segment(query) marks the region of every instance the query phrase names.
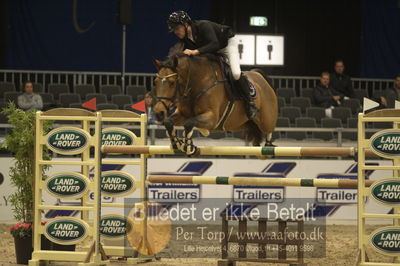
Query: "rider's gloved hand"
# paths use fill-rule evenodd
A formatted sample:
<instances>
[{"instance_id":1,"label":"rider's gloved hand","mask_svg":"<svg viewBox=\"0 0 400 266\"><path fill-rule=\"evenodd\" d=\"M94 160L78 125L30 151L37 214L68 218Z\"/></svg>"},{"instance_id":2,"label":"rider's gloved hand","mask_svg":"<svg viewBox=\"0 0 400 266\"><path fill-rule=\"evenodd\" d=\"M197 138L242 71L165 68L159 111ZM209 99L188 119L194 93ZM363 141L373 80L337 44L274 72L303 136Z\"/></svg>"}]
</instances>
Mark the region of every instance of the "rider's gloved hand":
<instances>
[{"instance_id":1,"label":"rider's gloved hand","mask_svg":"<svg viewBox=\"0 0 400 266\"><path fill-rule=\"evenodd\" d=\"M185 49L183 52L184 54L190 56L194 55L198 55L200 53L197 49L195 50Z\"/></svg>"}]
</instances>

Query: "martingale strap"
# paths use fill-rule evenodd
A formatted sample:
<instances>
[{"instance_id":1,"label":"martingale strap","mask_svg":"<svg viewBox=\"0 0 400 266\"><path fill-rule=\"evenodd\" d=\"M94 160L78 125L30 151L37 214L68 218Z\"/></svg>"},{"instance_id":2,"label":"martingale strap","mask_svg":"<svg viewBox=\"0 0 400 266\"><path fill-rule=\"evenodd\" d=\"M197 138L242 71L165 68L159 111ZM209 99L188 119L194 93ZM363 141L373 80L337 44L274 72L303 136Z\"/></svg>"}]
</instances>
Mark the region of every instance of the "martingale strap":
<instances>
[{"instance_id":1,"label":"martingale strap","mask_svg":"<svg viewBox=\"0 0 400 266\"><path fill-rule=\"evenodd\" d=\"M228 103L227 107L226 107L224 112L220 120L215 128L215 130L221 130L225 131L225 123L231 114L233 110L235 105L234 100L230 100Z\"/></svg>"},{"instance_id":2,"label":"martingale strap","mask_svg":"<svg viewBox=\"0 0 400 266\"><path fill-rule=\"evenodd\" d=\"M161 79L163 80L161 81L164 81L168 78L175 76L179 75L177 74L179 73L173 73L165 76L159 75L157 72L156 76Z\"/></svg>"}]
</instances>

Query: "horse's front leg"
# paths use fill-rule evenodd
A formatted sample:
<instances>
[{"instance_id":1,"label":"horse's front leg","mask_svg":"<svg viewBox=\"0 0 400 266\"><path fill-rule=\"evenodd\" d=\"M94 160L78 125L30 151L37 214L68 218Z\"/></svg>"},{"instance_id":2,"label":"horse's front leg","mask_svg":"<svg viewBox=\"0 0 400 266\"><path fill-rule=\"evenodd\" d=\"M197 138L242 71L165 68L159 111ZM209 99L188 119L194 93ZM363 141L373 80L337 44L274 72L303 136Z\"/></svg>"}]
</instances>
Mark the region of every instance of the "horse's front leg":
<instances>
[{"instance_id":1,"label":"horse's front leg","mask_svg":"<svg viewBox=\"0 0 400 266\"><path fill-rule=\"evenodd\" d=\"M182 142L178 137L174 128L174 126L180 126L184 124L185 118L177 111L169 117L165 119L164 124L165 127L167 132L166 132L168 137L170 138L171 145L173 149L180 149L182 145Z\"/></svg>"},{"instance_id":2,"label":"horse's front leg","mask_svg":"<svg viewBox=\"0 0 400 266\"><path fill-rule=\"evenodd\" d=\"M193 136L193 129L194 127L206 129L213 129L216 122L215 115L211 112L207 112L194 117L193 117L189 119L184 123L183 140L182 147L181 145L181 150L187 154L187 155L196 156L200 155L200 151L198 147L196 147L193 143L192 134Z\"/></svg>"}]
</instances>

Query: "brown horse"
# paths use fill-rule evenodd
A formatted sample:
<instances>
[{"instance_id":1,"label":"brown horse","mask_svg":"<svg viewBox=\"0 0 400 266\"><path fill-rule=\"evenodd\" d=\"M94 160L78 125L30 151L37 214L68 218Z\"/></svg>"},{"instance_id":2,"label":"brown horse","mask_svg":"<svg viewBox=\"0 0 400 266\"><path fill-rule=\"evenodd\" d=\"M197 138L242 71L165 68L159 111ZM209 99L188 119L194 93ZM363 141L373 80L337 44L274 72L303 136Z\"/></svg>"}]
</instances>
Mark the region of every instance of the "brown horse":
<instances>
[{"instance_id":1,"label":"brown horse","mask_svg":"<svg viewBox=\"0 0 400 266\"><path fill-rule=\"evenodd\" d=\"M205 136L212 130L221 129L225 131L237 131L246 130L247 140L252 142L254 146L262 145L263 133L267 136L265 145L272 145L271 139L276 123L278 112L277 98L273 89L266 79L260 72L254 71L244 72L248 79L256 89L256 94L254 101L259 111L255 119L249 120L247 116L243 100L231 101L224 87L224 77L219 63L204 56L175 56L164 62L157 60L153 61L159 71L154 81L153 95L155 102L154 110L157 120L163 121L173 148L181 150L189 155L198 155L198 149L193 143L192 138L193 128L196 127ZM184 126L183 139L178 138L175 133L174 126Z\"/></svg>"}]
</instances>

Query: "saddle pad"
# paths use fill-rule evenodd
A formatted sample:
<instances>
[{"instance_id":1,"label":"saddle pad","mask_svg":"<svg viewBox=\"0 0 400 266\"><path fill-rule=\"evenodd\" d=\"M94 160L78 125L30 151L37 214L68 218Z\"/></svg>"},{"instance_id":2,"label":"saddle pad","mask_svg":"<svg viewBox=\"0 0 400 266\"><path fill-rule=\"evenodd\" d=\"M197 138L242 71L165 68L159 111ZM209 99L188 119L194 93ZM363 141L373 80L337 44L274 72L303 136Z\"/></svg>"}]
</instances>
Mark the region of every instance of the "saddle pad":
<instances>
[{"instance_id":1,"label":"saddle pad","mask_svg":"<svg viewBox=\"0 0 400 266\"><path fill-rule=\"evenodd\" d=\"M243 96L242 88L238 87L241 86L236 82L235 81L232 74L230 66L224 61L221 60L222 73L223 73L225 81L226 80L228 81L224 83L224 86L230 100L242 100L246 98L247 97ZM257 96L257 92L255 86L251 83L247 77L246 78L248 85L249 83L250 93L250 97L254 98Z\"/></svg>"},{"instance_id":2,"label":"saddle pad","mask_svg":"<svg viewBox=\"0 0 400 266\"><path fill-rule=\"evenodd\" d=\"M257 91L254 85L247 79L248 85L249 83L250 93L250 97L255 98L257 95Z\"/></svg>"},{"instance_id":3,"label":"saddle pad","mask_svg":"<svg viewBox=\"0 0 400 266\"><path fill-rule=\"evenodd\" d=\"M223 79L228 81L224 83L224 87L230 101L240 100L243 99L240 88L236 88L235 80L234 79L231 70L230 66L222 59L220 59L220 65L222 70L223 78Z\"/></svg>"}]
</instances>

